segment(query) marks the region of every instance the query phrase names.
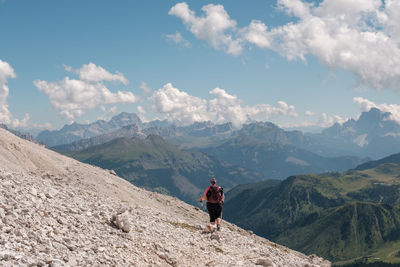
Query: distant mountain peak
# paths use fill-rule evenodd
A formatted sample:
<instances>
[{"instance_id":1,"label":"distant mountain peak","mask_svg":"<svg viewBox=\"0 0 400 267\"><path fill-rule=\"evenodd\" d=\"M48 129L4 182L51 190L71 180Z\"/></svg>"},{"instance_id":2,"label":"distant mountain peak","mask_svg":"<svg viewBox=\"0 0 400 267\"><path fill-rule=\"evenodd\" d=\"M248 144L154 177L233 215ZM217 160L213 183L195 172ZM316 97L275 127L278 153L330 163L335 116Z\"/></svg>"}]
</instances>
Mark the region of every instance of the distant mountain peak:
<instances>
[{"instance_id":1,"label":"distant mountain peak","mask_svg":"<svg viewBox=\"0 0 400 267\"><path fill-rule=\"evenodd\" d=\"M360 117L357 119L350 119L341 125L337 123L330 127L323 130L320 135L317 135L311 138L315 138L313 142L325 145L324 151L334 151L336 150L343 155L344 154L366 156L374 158L378 158L399 152L398 148L400 143L400 123L397 121L392 119L392 114L381 110L377 108L372 108L369 110L361 113ZM336 151L334 155L339 155Z\"/></svg>"},{"instance_id":2,"label":"distant mountain peak","mask_svg":"<svg viewBox=\"0 0 400 267\"><path fill-rule=\"evenodd\" d=\"M146 141L147 140L151 142L156 144L160 144L167 143L161 136L154 134L150 134L146 137Z\"/></svg>"},{"instance_id":3,"label":"distant mountain peak","mask_svg":"<svg viewBox=\"0 0 400 267\"><path fill-rule=\"evenodd\" d=\"M120 128L125 126L134 124L141 128L142 122L140 118L134 113L129 113L123 112L113 117L108 121L102 120L98 120L92 123L88 124L80 124L75 122L69 125L65 125L59 130L50 131L46 130L39 133L36 139L45 143L49 147L65 144L80 140L97 136L120 129Z\"/></svg>"},{"instance_id":4,"label":"distant mountain peak","mask_svg":"<svg viewBox=\"0 0 400 267\"><path fill-rule=\"evenodd\" d=\"M369 111L365 112L362 113L358 121L360 123L365 122L363 121L372 122L379 122L381 121L390 119L391 113L389 112L384 112L379 109L375 108L371 108Z\"/></svg>"},{"instance_id":5,"label":"distant mountain peak","mask_svg":"<svg viewBox=\"0 0 400 267\"><path fill-rule=\"evenodd\" d=\"M121 113L115 116L113 116L109 122L118 122L122 123L127 121L135 123L141 126L142 122L138 115L134 113L121 112Z\"/></svg>"},{"instance_id":6,"label":"distant mountain peak","mask_svg":"<svg viewBox=\"0 0 400 267\"><path fill-rule=\"evenodd\" d=\"M245 125L245 127L250 127L255 128L253 127L268 128L279 128L278 126L271 122L265 121L256 121L252 123L250 123Z\"/></svg>"}]
</instances>

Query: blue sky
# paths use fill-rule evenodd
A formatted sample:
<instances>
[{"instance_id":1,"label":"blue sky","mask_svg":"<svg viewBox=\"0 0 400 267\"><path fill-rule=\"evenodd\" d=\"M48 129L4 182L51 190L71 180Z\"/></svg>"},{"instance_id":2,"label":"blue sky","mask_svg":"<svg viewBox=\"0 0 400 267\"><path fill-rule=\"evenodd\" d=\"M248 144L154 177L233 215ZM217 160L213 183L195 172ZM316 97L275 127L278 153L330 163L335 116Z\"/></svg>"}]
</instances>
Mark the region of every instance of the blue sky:
<instances>
[{"instance_id":1,"label":"blue sky","mask_svg":"<svg viewBox=\"0 0 400 267\"><path fill-rule=\"evenodd\" d=\"M0 30L1 34L0 53L0 120L15 128L58 128L73 121L82 123L110 117L122 111L139 113L143 119L166 118L179 124L186 124L200 120L211 120L218 123L232 121L239 126L249 119L271 121L282 126L328 126L334 122L354 117L373 106L392 112L395 119L399 119L400 44L399 27L400 5L395 1L365 0L348 1L340 0L308 1L295 0L213 1L104 1L100 0L42 1L2 0L0 4Z\"/></svg>"}]
</instances>

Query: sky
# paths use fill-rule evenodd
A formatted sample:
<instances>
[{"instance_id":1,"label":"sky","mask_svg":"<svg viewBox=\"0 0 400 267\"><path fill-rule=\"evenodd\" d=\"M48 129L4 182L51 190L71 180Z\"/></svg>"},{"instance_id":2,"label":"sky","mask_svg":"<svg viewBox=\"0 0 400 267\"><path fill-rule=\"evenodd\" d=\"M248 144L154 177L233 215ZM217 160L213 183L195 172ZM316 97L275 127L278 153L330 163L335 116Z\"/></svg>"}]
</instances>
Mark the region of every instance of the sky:
<instances>
[{"instance_id":1,"label":"sky","mask_svg":"<svg viewBox=\"0 0 400 267\"><path fill-rule=\"evenodd\" d=\"M373 107L392 113L392 118L400 122L400 1L390 0L257 0L185 1L147 0L135 1L75 0L63 1L41 0L0 0L0 122L17 129L56 129L73 122L88 123L101 119L107 120L121 112L136 112L144 121L166 119L179 125L186 125L198 121L231 122L238 127L249 121L270 121L282 127L325 127L354 118Z\"/></svg>"}]
</instances>

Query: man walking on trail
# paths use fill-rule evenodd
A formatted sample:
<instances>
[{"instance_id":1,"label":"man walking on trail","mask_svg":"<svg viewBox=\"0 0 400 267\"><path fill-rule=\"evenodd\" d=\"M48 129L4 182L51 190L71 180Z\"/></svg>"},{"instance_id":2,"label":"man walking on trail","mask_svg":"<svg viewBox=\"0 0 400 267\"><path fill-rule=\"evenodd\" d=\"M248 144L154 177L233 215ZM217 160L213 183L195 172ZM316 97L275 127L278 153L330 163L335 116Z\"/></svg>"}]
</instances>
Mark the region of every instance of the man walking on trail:
<instances>
[{"instance_id":1,"label":"man walking on trail","mask_svg":"<svg viewBox=\"0 0 400 267\"><path fill-rule=\"evenodd\" d=\"M219 232L221 228L220 224L221 224L222 207L224 200L224 195L223 190L220 186L216 185L216 180L217 179L213 178L210 181L210 186L205 189L204 195L200 198L200 202L207 200L207 209L209 213L210 219L210 224L206 226L210 232L213 232L215 227L215 220L217 223L217 229Z\"/></svg>"}]
</instances>

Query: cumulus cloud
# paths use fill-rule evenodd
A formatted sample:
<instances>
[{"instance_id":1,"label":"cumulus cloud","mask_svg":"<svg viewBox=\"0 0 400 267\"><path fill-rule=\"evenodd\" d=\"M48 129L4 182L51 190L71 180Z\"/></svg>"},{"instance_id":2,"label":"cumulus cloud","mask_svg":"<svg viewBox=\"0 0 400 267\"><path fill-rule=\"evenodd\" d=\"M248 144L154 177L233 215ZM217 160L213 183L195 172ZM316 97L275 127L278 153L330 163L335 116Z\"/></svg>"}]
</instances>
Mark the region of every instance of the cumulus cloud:
<instances>
[{"instance_id":1,"label":"cumulus cloud","mask_svg":"<svg viewBox=\"0 0 400 267\"><path fill-rule=\"evenodd\" d=\"M348 118L342 118L341 116L337 115L330 116L325 113L322 113L319 120L318 119L317 125L323 127L329 127L336 123L342 124L348 120Z\"/></svg>"},{"instance_id":2,"label":"cumulus cloud","mask_svg":"<svg viewBox=\"0 0 400 267\"><path fill-rule=\"evenodd\" d=\"M168 83L158 90L154 92L151 98L155 111L164 114L167 119L176 123L185 125L201 121L211 121L218 123L232 122L237 127L251 120L266 120L275 116L297 116L294 106L288 104L282 101L278 101L278 106L274 107L267 104L263 104L252 106L244 106L241 100L222 89L217 87L209 92L213 98L209 101L198 97L192 96L185 92L173 87L172 83Z\"/></svg>"},{"instance_id":3,"label":"cumulus cloud","mask_svg":"<svg viewBox=\"0 0 400 267\"><path fill-rule=\"evenodd\" d=\"M142 82L140 86L140 87L146 95L147 94L154 92L153 91L153 89L152 88L148 86L146 82Z\"/></svg>"},{"instance_id":4,"label":"cumulus cloud","mask_svg":"<svg viewBox=\"0 0 400 267\"><path fill-rule=\"evenodd\" d=\"M89 64L84 64L80 69L74 70L72 67L68 66L64 66L67 71L75 73L79 75L80 80L87 82L92 82L113 81L118 81L126 85L128 84L128 81L123 74L117 72L113 74L109 72L102 67L94 64L95 63L90 62Z\"/></svg>"},{"instance_id":5,"label":"cumulus cloud","mask_svg":"<svg viewBox=\"0 0 400 267\"><path fill-rule=\"evenodd\" d=\"M9 63L4 61L0 60L0 122L8 125L14 128L26 128L31 115L25 114L24 118L21 120L14 118L9 110L7 99L9 95L9 88L7 84L9 78L17 78L14 70Z\"/></svg>"},{"instance_id":6,"label":"cumulus cloud","mask_svg":"<svg viewBox=\"0 0 400 267\"><path fill-rule=\"evenodd\" d=\"M144 109L143 107L139 105L137 108L139 118L140 118L142 122L146 123L150 121L146 118L147 111L146 113L145 107Z\"/></svg>"},{"instance_id":7,"label":"cumulus cloud","mask_svg":"<svg viewBox=\"0 0 400 267\"><path fill-rule=\"evenodd\" d=\"M309 116L313 116L315 113L309 110L306 110L305 113L305 115Z\"/></svg>"},{"instance_id":8,"label":"cumulus cloud","mask_svg":"<svg viewBox=\"0 0 400 267\"><path fill-rule=\"evenodd\" d=\"M67 76L63 80L56 82L50 82L37 79L33 83L38 89L49 97L52 107L60 113L64 117L70 120L72 120L84 114L86 110L94 109L106 104L129 103L133 103L137 101L137 97L132 92L126 91L118 91L115 93L111 92L104 83L104 81L118 81L124 84L128 83L127 79L120 73L112 74L107 71L103 68L92 63L88 63L77 70L73 70L69 67L65 67L67 71L71 71L79 75L79 79L72 79Z\"/></svg>"},{"instance_id":9,"label":"cumulus cloud","mask_svg":"<svg viewBox=\"0 0 400 267\"><path fill-rule=\"evenodd\" d=\"M7 62L0 60L0 121L1 123L5 123L7 124L11 122L11 114L8 108L7 98L9 94L9 88L7 84L9 78L15 78L16 76L14 70Z\"/></svg>"},{"instance_id":10,"label":"cumulus cloud","mask_svg":"<svg viewBox=\"0 0 400 267\"><path fill-rule=\"evenodd\" d=\"M356 76L360 84L378 89L389 88L400 90L400 22L400 2L393 0L356 0L352 1L342 0L324 0L318 4L303 0L278 0L278 8L295 18L295 22L270 28L261 21L253 19L248 26L238 28L235 20L231 19L223 6L210 4L202 7L204 15L200 17L196 16L186 3L180 3L171 8L169 14L179 17L192 33L199 39L207 41L214 47L235 55L241 54L244 46L250 44L263 49L269 49L277 52L289 60L306 60L307 54L317 57L321 63L331 69L340 68L349 71Z\"/></svg>"},{"instance_id":11,"label":"cumulus cloud","mask_svg":"<svg viewBox=\"0 0 400 267\"><path fill-rule=\"evenodd\" d=\"M177 4L170 9L169 14L180 18L190 31L199 39L209 42L214 48L223 50L230 54L236 55L241 53L242 47L239 40L234 38L231 32L236 31L236 21L231 19L222 5L209 4L202 7L204 14L203 16L196 16L195 12L189 9L187 3L183 2Z\"/></svg>"},{"instance_id":12,"label":"cumulus cloud","mask_svg":"<svg viewBox=\"0 0 400 267\"><path fill-rule=\"evenodd\" d=\"M391 119L396 121L400 123L400 105L396 104L378 104L374 103L374 102L362 97L354 97L353 99L354 103L355 103L360 106L361 110L361 111L366 112L370 110L372 108L376 108L384 112L390 112L391 114Z\"/></svg>"},{"instance_id":13,"label":"cumulus cloud","mask_svg":"<svg viewBox=\"0 0 400 267\"><path fill-rule=\"evenodd\" d=\"M100 106L100 110L103 112L99 117L98 115L97 120L110 120L110 119L113 115L117 114L118 110L116 106L111 106L113 107L108 108L104 106Z\"/></svg>"},{"instance_id":14,"label":"cumulus cloud","mask_svg":"<svg viewBox=\"0 0 400 267\"><path fill-rule=\"evenodd\" d=\"M27 128L32 126L33 125L29 125L30 115L31 114L26 113L23 119L19 120L20 119L13 118L10 122L11 127L16 128L26 129Z\"/></svg>"},{"instance_id":15,"label":"cumulus cloud","mask_svg":"<svg viewBox=\"0 0 400 267\"><path fill-rule=\"evenodd\" d=\"M171 121L176 121L183 124L188 124L192 123L196 121L206 121L208 120L206 112L207 110L207 104L206 100L201 99L197 97L191 96L185 92L179 90L173 87L171 83L168 83L154 93L151 98L154 102L154 106L157 112L165 114L167 119Z\"/></svg>"},{"instance_id":16,"label":"cumulus cloud","mask_svg":"<svg viewBox=\"0 0 400 267\"><path fill-rule=\"evenodd\" d=\"M180 32L177 31L175 34L167 34L166 37L169 40L175 43L176 44L180 44L185 47L190 47L191 45L191 43L185 39L183 37Z\"/></svg>"}]
</instances>

